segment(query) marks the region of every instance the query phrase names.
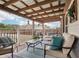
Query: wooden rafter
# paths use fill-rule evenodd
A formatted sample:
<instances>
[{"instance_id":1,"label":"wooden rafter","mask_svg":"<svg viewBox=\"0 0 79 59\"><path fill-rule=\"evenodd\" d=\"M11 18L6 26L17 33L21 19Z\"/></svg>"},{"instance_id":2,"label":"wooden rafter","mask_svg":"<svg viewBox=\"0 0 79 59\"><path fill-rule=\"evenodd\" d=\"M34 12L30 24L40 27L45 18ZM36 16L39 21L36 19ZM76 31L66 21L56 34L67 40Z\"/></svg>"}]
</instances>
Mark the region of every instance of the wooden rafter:
<instances>
[{"instance_id":1,"label":"wooden rafter","mask_svg":"<svg viewBox=\"0 0 79 59\"><path fill-rule=\"evenodd\" d=\"M32 17L42 16L45 15L52 14L56 13L63 12L63 8L62 10L60 10L52 12L42 14L38 15L33 15Z\"/></svg>"},{"instance_id":2,"label":"wooden rafter","mask_svg":"<svg viewBox=\"0 0 79 59\"><path fill-rule=\"evenodd\" d=\"M6 11L7 12L11 12L9 13L15 14L22 17L27 18L31 20L33 20L25 15L19 13L8 8L2 5L0 5L0 9ZM35 20L39 22L41 21L37 20Z\"/></svg>"},{"instance_id":3,"label":"wooden rafter","mask_svg":"<svg viewBox=\"0 0 79 59\"><path fill-rule=\"evenodd\" d=\"M42 19L42 20L46 21L44 20L50 21L48 20L53 20L57 19L60 20L60 18L55 16L56 17L46 17Z\"/></svg>"},{"instance_id":4,"label":"wooden rafter","mask_svg":"<svg viewBox=\"0 0 79 59\"><path fill-rule=\"evenodd\" d=\"M21 1L19 0L11 0L7 2L3 5L7 6L18 1Z\"/></svg>"},{"instance_id":5,"label":"wooden rafter","mask_svg":"<svg viewBox=\"0 0 79 59\"><path fill-rule=\"evenodd\" d=\"M60 2L60 0L58 1L59 7L61 5ZM60 10L60 7L59 8Z\"/></svg>"},{"instance_id":6,"label":"wooden rafter","mask_svg":"<svg viewBox=\"0 0 79 59\"><path fill-rule=\"evenodd\" d=\"M49 22L56 21L60 21L61 20L60 17L61 16L65 15L63 14L59 14L61 15L57 15L48 17L36 19L37 20L41 20L43 22Z\"/></svg>"},{"instance_id":7,"label":"wooden rafter","mask_svg":"<svg viewBox=\"0 0 79 59\"><path fill-rule=\"evenodd\" d=\"M3 2L7 2L4 0L3 0Z\"/></svg>"},{"instance_id":8,"label":"wooden rafter","mask_svg":"<svg viewBox=\"0 0 79 59\"><path fill-rule=\"evenodd\" d=\"M37 4L32 5L28 7L26 7L22 9L18 10L19 11L27 10L30 9L43 5L49 3L56 1L58 0L46 0L42 2L40 2Z\"/></svg>"},{"instance_id":9,"label":"wooden rafter","mask_svg":"<svg viewBox=\"0 0 79 59\"><path fill-rule=\"evenodd\" d=\"M48 19L52 19L61 18L59 17L64 15L65 14L61 14L59 15L51 16L43 18L39 18L39 19L44 20Z\"/></svg>"},{"instance_id":10,"label":"wooden rafter","mask_svg":"<svg viewBox=\"0 0 79 59\"><path fill-rule=\"evenodd\" d=\"M51 19L53 18L48 17L50 18L41 19L41 20L43 23L55 21L60 21L60 18L56 18L58 17ZM37 20L39 20L38 18Z\"/></svg>"},{"instance_id":11,"label":"wooden rafter","mask_svg":"<svg viewBox=\"0 0 79 59\"><path fill-rule=\"evenodd\" d=\"M61 11L63 13L63 8L61 8L65 6L65 4L62 4L60 3L60 0L44 0L45 1L39 2L37 0L34 0L35 4L31 5L30 6L23 1L21 0L10 0L10 1L5 1L5 0L3 0L5 3L3 5L0 5L0 9L4 10L4 11L7 11L9 12L18 15L18 16L21 16L25 18L28 18L28 19L34 20L39 22L51 22L51 21L59 21L60 20L60 15L63 15L63 14L61 14ZM19 8L18 6L12 4L14 3L20 1L21 3L24 4L26 7L23 8ZM19 10L15 11L5 6L11 5ZM45 9L42 7L42 5L49 4L50 5L50 7L46 8ZM59 4L56 5L54 6L52 5L52 2L58 1L59 2ZM28 10L29 9L33 10L34 11L29 13L29 12L26 12L25 10ZM36 7L40 7L41 8L41 10L39 9L39 10L32 9ZM21 12L24 12L24 14L21 14ZM42 15L41 12L45 12ZM34 15L36 12L38 15ZM58 14L57 15L55 13L60 13L59 15ZM55 14L53 17L53 14ZM43 16L46 16L46 17L43 17ZM34 16L36 19L34 19ZM57 9L59 9L58 11ZM31 16L29 16L30 14ZM51 11L51 10L53 10ZM48 15L50 15L48 16ZM42 16L40 17L40 16ZM56 10L57 10L57 11Z\"/></svg>"},{"instance_id":12,"label":"wooden rafter","mask_svg":"<svg viewBox=\"0 0 79 59\"><path fill-rule=\"evenodd\" d=\"M43 23L50 22L60 21L60 18L55 18L57 19L52 19L48 20L48 19L43 21Z\"/></svg>"},{"instance_id":13,"label":"wooden rafter","mask_svg":"<svg viewBox=\"0 0 79 59\"><path fill-rule=\"evenodd\" d=\"M48 8L41 10L40 10L30 13L25 14L27 15L36 13L43 12L53 9L55 9L59 8L64 7L65 4L61 4L60 6L53 6L52 8Z\"/></svg>"}]
</instances>

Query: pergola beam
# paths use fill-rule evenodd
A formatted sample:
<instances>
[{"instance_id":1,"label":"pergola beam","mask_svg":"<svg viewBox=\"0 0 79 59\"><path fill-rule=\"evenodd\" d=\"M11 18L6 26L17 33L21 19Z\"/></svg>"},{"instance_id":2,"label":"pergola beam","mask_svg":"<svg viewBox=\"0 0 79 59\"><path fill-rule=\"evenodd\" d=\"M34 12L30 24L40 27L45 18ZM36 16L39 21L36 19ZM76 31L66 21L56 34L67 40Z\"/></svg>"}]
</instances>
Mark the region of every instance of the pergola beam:
<instances>
[{"instance_id":1,"label":"pergola beam","mask_svg":"<svg viewBox=\"0 0 79 59\"><path fill-rule=\"evenodd\" d=\"M46 15L51 14L63 12L63 8L62 10L60 10L52 12L42 14L36 15L34 15L30 18L34 17Z\"/></svg>"},{"instance_id":2,"label":"pergola beam","mask_svg":"<svg viewBox=\"0 0 79 59\"><path fill-rule=\"evenodd\" d=\"M7 6L18 1L21 1L19 0L11 0L7 2L3 5Z\"/></svg>"},{"instance_id":3,"label":"pergola beam","mask_svg":"<svg viewBox=\"0 0 79 59\"><path fill-rule=\"evenodd\" d=\"M2 5L0 5L0 9L7 12L20 16L28 19L32 20L32 19L28 17L25 15L24 15L12 10L13 9L10 9ZM37 20L35 20L39 22L41 21Z\"/></svg>"},{"instance_id":4,"label":"pergola beam","mask_svg":"<svg viewBox=\"0 0 79 59\"><path fill-rule=\"evenodd\" d=\"M56 1L59 1L57 0L45 0L45 1L37 3L37 4L32 5L28 7L22 8L24 9L20 9L17 11L21 11L30 9L43 5L49 3Z\"/></svg>"},{"instance_id":5,"label":"pergola beam","mask_svg":"<svg viewBox=\"0 0 79 59\"><path fill-rule=\"evenodd\" d=\"M52 18L54 19L48 18L50 19L42 19L42 21L43 23L50 22L56 21L60 21L60 18Z\"/></svg>"},{"instance_id":6,"label":"pergola beam","mask_svg":"<svg viewBox=\"0 0 79 59\"><path fill-rule=\"evenodd\" d=\"M56 21L60 21L61 20L60 17L61 16L65 15L63 14L59 14L61 15L57 15L48 17L37 19L38 20L42 20L43 23L48 22Z\"/></svg>"},{"instance_id":7,"label":"pergola beam","mask_svg":"<svg viewBox=\"0 0 79 59\"><path fill-rule=\"evenodd\" d=\"M62 13L61 15L49 16L50 17L40 18L43 19L52 19L61 18L59 17L63 15Z\"/></svg>"},{"instance_id":8,"label":"pergola beam","mask_svg":"<svg viewBox=\"0 0 79 59\"><path fill-rule=\"evenodd\" d=\"M45 12L46 11L55 9L64 7L65 5L66 4L62 4L59 6L53 6L52 8L48 8L41 10L40 10L30 13L25 14L28 15L41 12Z\"/></svg>"},{"instance_id":9,"label":"pergola beam","mask_svg":"<svg viewBox=\"0 0 79 59\"><path fill-rule=\"evenodd\" d=\"M46 20L42 23L51 22L60 21L60 18L55 18L57 19Z\"/></svg>"},{"instance_id":10,"label":"pergola beam","mask_svg":"<svg viewBox=\"0 0 79 59\"><path fill-rule=\"evenodd\" d=\"M47 22L47 21L50 22L50 21L55 21L56 20L56 21L60 19L60 15L63 14L63 8L61 8L65 6L65 4L60 4L60 2L59 2L59 5L54 6L52 5L52 2L59 1L59 0L45 0L41 2L37 2L37 0L34 0L35 1L35 4L28 6L29 5L24 2L22 0L10 0L10 1L6 1L6 0L4 0L5 3L3 5L0 5L0 9L17 15L22 17L27 18L38 22ZM21 9L21 8L18 7L12 4L19 1L22 2L26 7L25 7ZM15 7L19 9L17 11L15 11L7 7L8 5L12 5L13 7ZM50 4L50 7L49 8L43 9L41 6L46 4ZM34 12L31 13L25 12L25 10L32 9ZM36 11L33 8L35 8L35 7L40 7L41 8L41 10ZM24 11L24 13L26 13L26 14L22 14L20 12ZM32 15L32 14L34 14L34 13L38 13L38 15ZM44 12L44 14L42 14L40 12ZM55 13L59 13L59 14L57 14L57 17ZM54 14L54 16L53 15L49 15L49 14ZM40 15L42 18L39 18ZM33 17L36 17L36 19L33 18ZM46 17L42 17L46 15ZM48 13L46 11L49 11ZM29 15L32 15L31 17ZM56 10L54 10L55 8ZM58 11L57 9L59 9ZM51 9L52 11L50 11ZM48 14L49 16L47 16ZM39 13L40 13L40 14Z\"/></svg>"}]
</instances>

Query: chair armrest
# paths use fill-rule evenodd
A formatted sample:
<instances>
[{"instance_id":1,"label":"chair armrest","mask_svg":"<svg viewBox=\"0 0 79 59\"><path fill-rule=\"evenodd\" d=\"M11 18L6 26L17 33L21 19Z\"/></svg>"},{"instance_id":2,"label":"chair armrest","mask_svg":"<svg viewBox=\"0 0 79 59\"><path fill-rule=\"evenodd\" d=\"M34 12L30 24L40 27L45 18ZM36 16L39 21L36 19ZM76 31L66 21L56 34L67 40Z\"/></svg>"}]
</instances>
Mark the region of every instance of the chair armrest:
<instances>
[{"instance_id":1,"label":"chair armrest","mask_svg":"<svg viewBox=\"0 0 79 59\"><path fill-rule=\"evenodd\" d=\"M0 43L0 47L2 48L6 48L2 45L4 44L7 45L7 43ZM6 47L10 46L13 46L13 44L9 45Z\"/></svg>"},{"instance_id":2,"label":"chair armrest","mask_svg":"<svg viewBox=\"0 0 79 59\"><path fill-rule=\"evenodd\" d=\"M6 44L8 43L0 43L0 45Z\"/></svg>"},{"instance_id":3,"label":"chair armrest","mask_svg":"<svg viewBox=\"0 0 79 59\"><path fill-rule=\"evenodd\" d=\"M50 40L45 40L48 41L52 41Z\"/></svg>"},{"instance_id":4,"label":"chair armrest","mask_svg":"<svg viewBox=\"0 0 79 59\"><path fill-rule=\"evenodd\" d=\"M0 45L4 44L8 44L6 43L0 43ZM11 45L13 45L12 43Z\"/></svg>"},{"instance_id":5,"label":"chair armrest","mask_svg":"<svg viewBox=\"0 0 79 59\"><path fill-rule=\"evenodd\" d=\"M71 49L71 47L63 47L61 48L67 49Z\"/></svg>"},{"instance_id":6,"label":"chair armrest","mask_svg":"<svg viewBox=\"0 0 79 59\"><path fill-rule=\"evenodd\" d=\"M44 46L44 59L46 56L46 46L54 46L56 45L46 44ZM67 49L71 49L71 47L63 47L61 48Z\"/></svg>"},{"instance_id":7,"label":"chair armrest","mask_svg":"<svg viewBox=\"0 0 79 59\"><path fill-rule=\"evenodd\" d=\"M59 46L49 44L45 44L45 48L46 50L46 46L54 46L58 47ZM71 49L71 47L63 47L61 48L67 49Z\"/></svg>"},{"instance_id":8,"label":"chair armrest","mask_svg":"<svg viewBox=\"0 0 79 59\"><path fill-rule=\"evenodd\" d=\"M59 46L49 44L45 44L45 46L53 46L57 47Z\"/></svg>"},{"instance_id":9,"label":"chair armrest","mask_svg":"<svg viewBox=\"0 0 79 59\"><path fill-rule=\"evenodd\" d=\"M44 44L44 59L46 55L46 49L47 51L46 46L54 46L50 44Z\"/></svg>"}]
</instances>

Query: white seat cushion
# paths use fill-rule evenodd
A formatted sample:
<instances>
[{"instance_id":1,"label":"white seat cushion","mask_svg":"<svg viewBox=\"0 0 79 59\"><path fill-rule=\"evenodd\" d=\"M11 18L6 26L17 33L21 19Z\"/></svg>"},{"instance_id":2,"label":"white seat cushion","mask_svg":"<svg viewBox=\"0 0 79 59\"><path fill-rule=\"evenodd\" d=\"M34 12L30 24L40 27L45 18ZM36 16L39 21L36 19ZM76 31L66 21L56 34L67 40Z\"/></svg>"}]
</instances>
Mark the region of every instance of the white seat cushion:
<instances>
[{"instance_id":1,"label":"white seat cushion","mask_svg":"<svg viewBox=\"0 0 79 59\"><path fill-rule=\"evenodd\" d=\"M58 58L66 58L68 56L64 54L63 54L62 50L51 50L49 45L48 47L47 45L46 50L46 55L48 55Z\"/></svg>"},{"instance_id":2,"label":"white seat cushion","mask_svg":"<svg viewBox=\"0 0 79 59\"><path fill-rule=\"evenodd\" d=\"M68 55L63 54L63 52L59 50L47 50L46 52L46 56L47 55L53 56L57 58L66 58L67 56Z\"/></svg>"},{"instance_id":3,"label":"white seat cushion","mask_svg":"<svg viewBox=\"0 0 79 59\"><path fill-rule=\"evenodd\" d=\"M74 36L70 34L66 33L63 33L64 41L63 47L72 47L72 45L74 41ZM65 48L62 49L64 54L69 54L67 53L71 50L69 49L63 49Z\"/></svg>"}]
</instances>

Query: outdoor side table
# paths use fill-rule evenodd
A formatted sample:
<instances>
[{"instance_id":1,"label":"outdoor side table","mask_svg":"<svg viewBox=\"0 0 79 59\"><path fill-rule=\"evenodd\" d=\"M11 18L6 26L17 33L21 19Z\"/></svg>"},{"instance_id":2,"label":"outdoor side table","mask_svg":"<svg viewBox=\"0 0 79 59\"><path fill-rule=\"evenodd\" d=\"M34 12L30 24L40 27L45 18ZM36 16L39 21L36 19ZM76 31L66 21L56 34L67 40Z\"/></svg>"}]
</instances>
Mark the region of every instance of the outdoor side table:
<instances>
[{"instance_id":1,"label":"outdoor side table","mask_svg":"<svg viewBox=\"0 0 79 59\"><path fill-rule=\"evenodd\" d=\"M43 45L42 44L42 40L32 40L34 39L30 40L26 42L27 46L27 52L29 48L29 47L33 47L33 51L36 45L37 46L39 44Z\"/></svg>"}]
</instances>

